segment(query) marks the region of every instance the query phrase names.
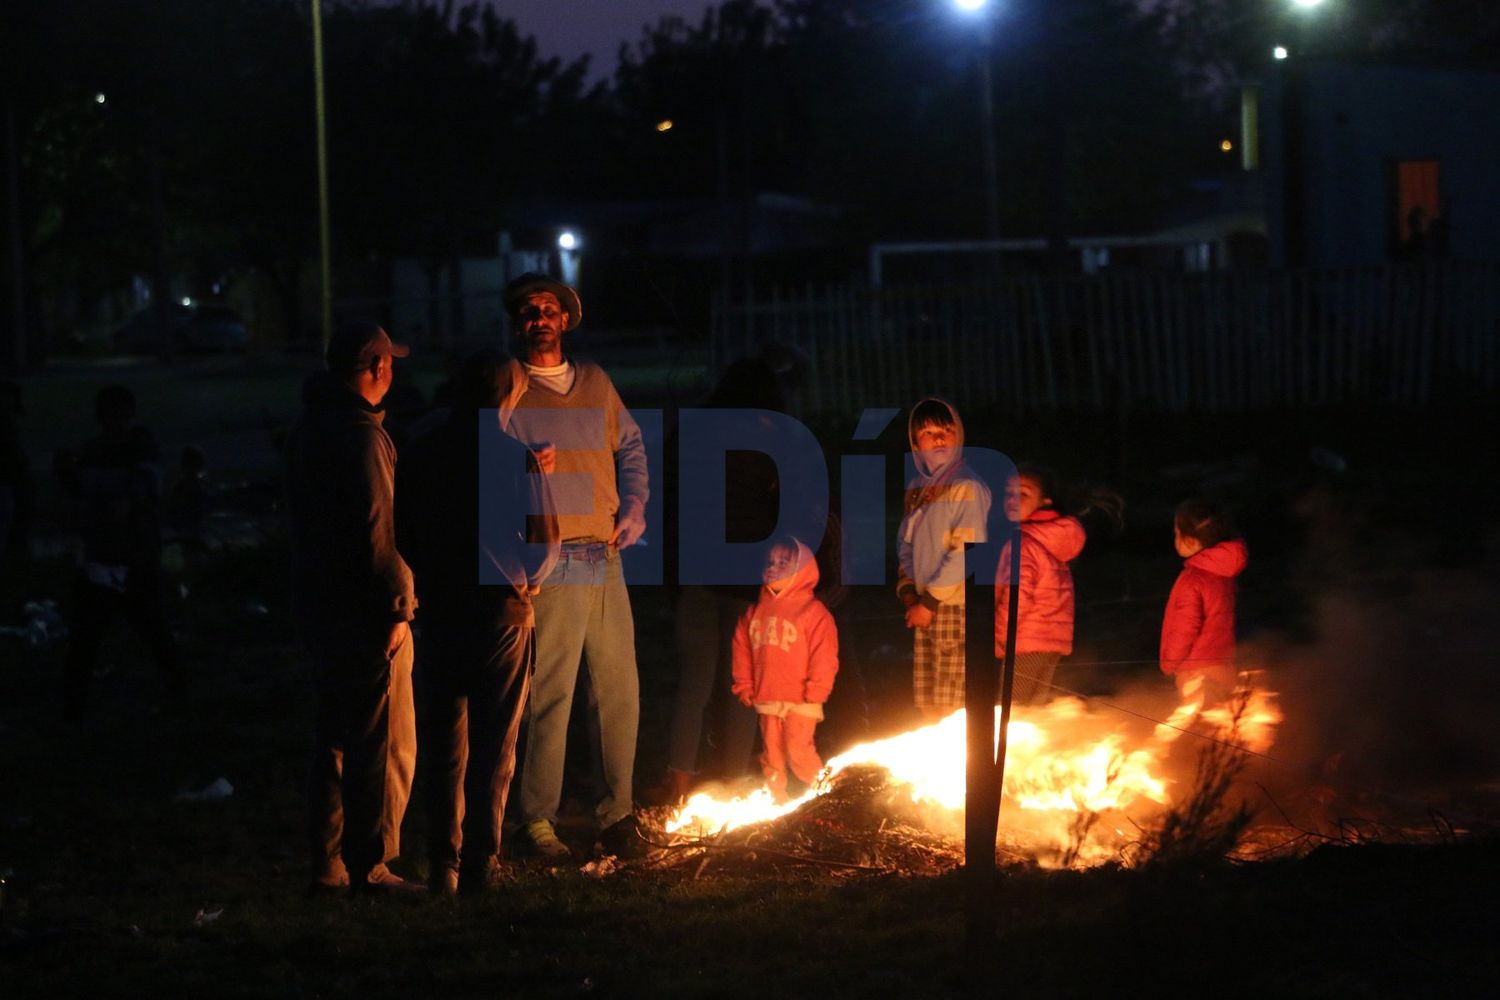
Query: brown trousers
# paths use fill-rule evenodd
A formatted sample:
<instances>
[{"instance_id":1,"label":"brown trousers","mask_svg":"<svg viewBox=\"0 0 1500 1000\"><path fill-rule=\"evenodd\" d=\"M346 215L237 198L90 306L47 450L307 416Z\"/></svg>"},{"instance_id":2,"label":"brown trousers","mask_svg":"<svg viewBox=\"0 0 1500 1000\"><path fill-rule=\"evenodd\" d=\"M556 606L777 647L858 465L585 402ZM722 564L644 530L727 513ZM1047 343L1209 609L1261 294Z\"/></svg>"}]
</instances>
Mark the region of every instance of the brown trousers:
<instances>
[{"instance_id":1,"label":"brown trousers","mask_svg":"<svg viewBox=\"0 0 1500 1000\"><path fill-rule=\"evenodd\" d=\"M420 738L428 821L428 854L433 872L443 868L481 873L500 850L503 818L516 764L516 744L535 658L534 630L530 627L469 628L434 626L424 629L419 681L421 697Z\"/></svg>"},{"instance_id":2,"label":"brown trousers","mask_svg":"<svg viewBox=\"0 0 1500 1000\"><path fill-rule=\"evenodd\" d=\"M326 879L346 868L352 881L362 881L372 869L400 855L400 828L412 788L416 748L415 715L412 685L413 643L409 638L388 661L383 646L390 623L366 622L316 627L305 636L316 667L317 710L308 788L308 830L314 879Z\"/></svg>"}]
</instances>

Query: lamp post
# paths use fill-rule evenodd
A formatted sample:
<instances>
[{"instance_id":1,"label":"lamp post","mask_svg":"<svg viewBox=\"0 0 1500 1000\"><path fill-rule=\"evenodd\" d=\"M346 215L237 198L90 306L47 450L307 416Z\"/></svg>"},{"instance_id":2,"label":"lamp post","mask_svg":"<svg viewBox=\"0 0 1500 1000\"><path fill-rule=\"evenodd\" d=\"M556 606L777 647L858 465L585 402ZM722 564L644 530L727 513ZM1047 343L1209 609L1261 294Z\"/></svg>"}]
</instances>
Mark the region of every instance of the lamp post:
<instances>
[{"instance_id":1,"label":"lamp post","mask_svg":"<svg viewBox=\"0 0 1500 1000\"><path fill-rule=\"evenodd\" d=\"M314 67L316 135L319 207L320 265L320 310L322 347L326 351L332 332L332 294L330 232L328 196L326 116L322 30L321 0L311 0Z\"/></svg>"},{"instance_id":2,"label":"lamp post","mask_svg":"<svg viewBox=\"0 0 1500 1000\"><path fill-rule=\"evenodd\" d=\"M983 174L986 238L997 241L1000 233L998 195L997 162L994 122L993 91L991 72L991 18L988 12L989 0L951 0L958 11L976 19L978 27L976 58Z\"/></svg>"}]
</instances>

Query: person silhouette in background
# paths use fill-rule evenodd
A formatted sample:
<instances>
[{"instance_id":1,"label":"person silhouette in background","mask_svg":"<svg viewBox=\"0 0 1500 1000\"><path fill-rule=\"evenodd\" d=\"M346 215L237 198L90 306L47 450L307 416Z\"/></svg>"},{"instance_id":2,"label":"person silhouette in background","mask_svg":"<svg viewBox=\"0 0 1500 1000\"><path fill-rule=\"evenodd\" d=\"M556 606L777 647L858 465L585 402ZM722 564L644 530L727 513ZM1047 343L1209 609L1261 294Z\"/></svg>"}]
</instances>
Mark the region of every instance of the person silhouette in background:
<instances>
[{"instance_id":1,"label":"person silhouette in background","mask_svg":"<svg viewBox=\"0 0 1500 1000\"><path fill-rule=\"evenodd\" d=\"M95 398L95 416L101 432L82 446L76 455L65 450L56 456L56 474L66 493L82 502L83 570L75 584L71 635L65 666L63 718L76 723L85 716L90 679L97 665L100 647L112 618L121 613L147 643L160 671L169 711L182 711L186 693L186 676L178 647L167 620L162 592L160 515L162 479L159 451L151 432L136 422L136 402L133 393L123 385L101 387Z\"/></svg>"}]
</instances>

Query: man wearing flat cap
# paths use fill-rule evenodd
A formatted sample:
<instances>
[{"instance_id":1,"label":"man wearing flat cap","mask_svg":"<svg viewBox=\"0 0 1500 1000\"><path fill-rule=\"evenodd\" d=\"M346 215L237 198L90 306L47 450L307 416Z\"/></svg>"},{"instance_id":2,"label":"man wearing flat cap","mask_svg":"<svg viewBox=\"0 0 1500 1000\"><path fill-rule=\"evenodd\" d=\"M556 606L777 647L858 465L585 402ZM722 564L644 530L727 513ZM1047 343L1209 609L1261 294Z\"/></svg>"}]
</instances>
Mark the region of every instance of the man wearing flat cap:
<instances>
[{"instance_id":1,"label":"man wearing flat cap","mask_svg":"<svg viewBox=\"0 0 1500 1000\"><path fill-rule=\"evenodd\" d=\"M560 559L534 599L536 651L519 799L528 838L536 852L557 858L570 852L554 830L562 792L568 721L581 661L586 661L601 752L605 794L594 810L604 850L623 857L639 857L647 851L633 815L633 771L640 703L632 615L619 554L643 535L648 487L647 459L641 433L602 367L564 354L563 336L579 326L582 306L575 289L541 274L525 274L508 284L503 297L519 342L501 412L502 426L535 454L540 468L550 476L562 542Z\"/></svg>"},{"instance_id":2,"label":"man wearing flat cap","mask_svg":"<svg viewBox=\"0 0 1500 1000\"><path fill-rule=\"evenodd\" d=\"M316 670L317 710L313 756L309 778L309 831L314 889L351 885L357 892L416 889L390 872L385 865L399 854L399 831L411 789L415 754L415 720L411 676L413 652L409 626L416 606L412 574L395 546L393 496L396 451L383 426L382 402L392 382L393 360L410 353L375 323L344 324L331 339L326 352L327 370L314 373L303 384L303 407L287 441L287 494L291 548L293 613Z\"/></svg>"}]
</instances>

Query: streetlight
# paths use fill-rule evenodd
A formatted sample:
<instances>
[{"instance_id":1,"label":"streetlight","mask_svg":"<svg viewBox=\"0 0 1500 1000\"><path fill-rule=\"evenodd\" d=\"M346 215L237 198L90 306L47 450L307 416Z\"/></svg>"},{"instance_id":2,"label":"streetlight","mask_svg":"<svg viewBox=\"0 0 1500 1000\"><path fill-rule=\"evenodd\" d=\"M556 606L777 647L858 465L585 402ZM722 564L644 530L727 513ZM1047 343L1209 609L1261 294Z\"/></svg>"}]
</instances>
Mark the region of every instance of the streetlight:
<instances>
[{"instance_id":1,"label":"streetlight","mask_svg":"<svg viewBox=\"0 0 1500 1000\"><path fill-rule=\"evenodd\" d=\"M561 276L564 283L576 287L579 282L579 275L581 239L574 230L566 229L560 232L556 241L558 247Z\"/></svg>"},{"instance_id":2,"label":"streetlight","mask_svg":"<svg viewBox=\"0 0 1500 1000\"><path fill-rule=\"evenodd\" d=\"M989 0L952 0L956 9L967 15L977 17L979 29L976 55L980 110L981 148L983 158L986 236L991 240L999 239L999 221L997 159L994 124L993 89L990 64L991 29L990 18L985 10Z\"/></svg>"},{"instance_id":3,"label":"streetlight","mask_svg":"<svg viewBox=\"0 0 1500 1000\"><path fill-rule=\"evenodd\" d=\"M1280 61L1286 60L1289 55L1289 50L1284 46L1278 45L1273 48L1273 56L1275 60Z\"/></svg>"}]
</instances>

